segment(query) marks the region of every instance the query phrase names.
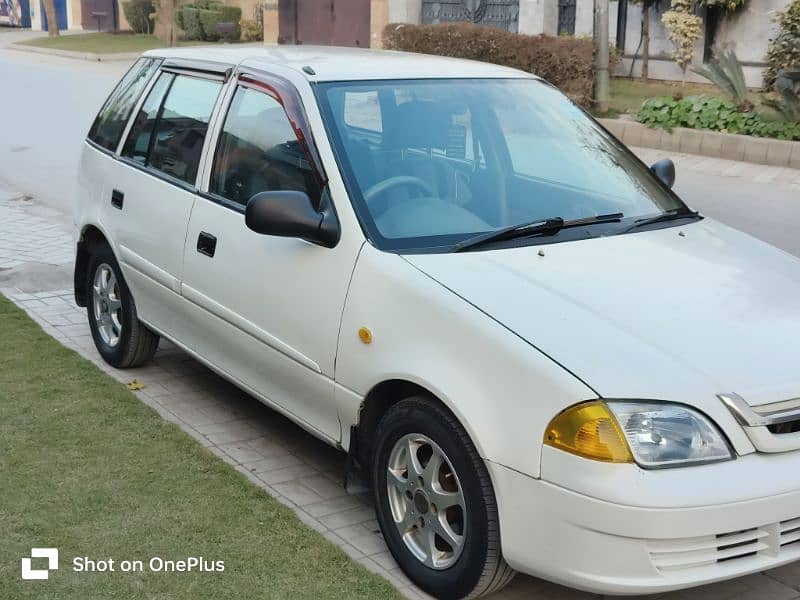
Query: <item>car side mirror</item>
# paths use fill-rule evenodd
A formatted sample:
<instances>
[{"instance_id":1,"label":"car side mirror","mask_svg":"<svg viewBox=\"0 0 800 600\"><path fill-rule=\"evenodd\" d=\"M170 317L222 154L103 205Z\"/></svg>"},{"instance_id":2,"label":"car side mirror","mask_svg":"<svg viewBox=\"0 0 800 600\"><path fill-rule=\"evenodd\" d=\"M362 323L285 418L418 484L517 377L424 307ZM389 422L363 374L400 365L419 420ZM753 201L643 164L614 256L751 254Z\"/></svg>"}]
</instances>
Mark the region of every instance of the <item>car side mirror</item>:
<instances>
[{"instance_id":1,"label":"car side mirror","mask_svg":"<svg viewBox=\"0 0 800 600\"><path fill-rule=\"evenodd\" d=\"M245 212L245 222L248 228L257 233L275 236L300 238L325 247L332 248L338 243L340 235L339 223L330 205L318 211L313 205L308 195L300 191L267 191L258 193L251 197L247 204Z\"/></svg>"},{"instance_id":2,"label":"car side mirror","mask_svg":"<svg viewBox=\"0 0 800 600\"><path fill-rule=\"evenodd\" d=\"M675 165L671 159L662 159L653 164L650 169L655 176L664 183L667 187L672 188L675 182L676 174Z\"/></svg>"}]
</instances>

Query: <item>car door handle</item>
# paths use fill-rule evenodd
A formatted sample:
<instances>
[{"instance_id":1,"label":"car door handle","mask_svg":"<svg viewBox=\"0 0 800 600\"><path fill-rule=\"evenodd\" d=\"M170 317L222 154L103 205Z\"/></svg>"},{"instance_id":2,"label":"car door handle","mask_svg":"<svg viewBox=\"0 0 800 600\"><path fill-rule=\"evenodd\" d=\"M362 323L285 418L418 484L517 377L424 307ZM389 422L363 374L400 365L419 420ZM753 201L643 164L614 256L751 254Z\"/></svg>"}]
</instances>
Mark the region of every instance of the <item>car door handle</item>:
<instances>
[{"instance_id":1,"label":"car door handle","mask_svg":"<svg viewBox=\"0 0 800 600\"><path fill-rule=\"evenodd\" d=\"M215 253L216 245L217 241L216 237L208 233L201 231L198 237L196 249L200 253L212 258Z\"/></svg>"},{"instance_id":2,"label":"car door handle","mask_svg":"<svg viewBox=\"0 0 800 600\"><path fill-rule=\"evenodd\" d=\"M121 210L123 207L124 193L117 189L113 189L111 197L111 205L116 208Z\"/></svg>"}]
</instances>

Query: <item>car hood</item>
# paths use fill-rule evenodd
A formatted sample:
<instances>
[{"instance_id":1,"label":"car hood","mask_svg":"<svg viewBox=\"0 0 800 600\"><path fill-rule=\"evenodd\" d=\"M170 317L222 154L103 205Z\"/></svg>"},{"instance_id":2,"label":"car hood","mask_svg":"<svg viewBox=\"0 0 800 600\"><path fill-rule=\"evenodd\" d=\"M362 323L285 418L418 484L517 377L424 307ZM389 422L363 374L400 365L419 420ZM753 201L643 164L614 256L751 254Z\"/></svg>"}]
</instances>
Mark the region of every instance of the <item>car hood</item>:
<instances>
[{"instance_id":1,"label":"car hood","mask_svg":"<svg viewBox=\"0 0 800 600\"><path fill-rule=\"evenodd\" d=\"M737 392L753 406L800 396L800 259L709 219L682 226L557 244L448 254L406 255L406 260L540 350L605 397L659 399L693 403L726 392Z\"/></svg>"}]
</instances>

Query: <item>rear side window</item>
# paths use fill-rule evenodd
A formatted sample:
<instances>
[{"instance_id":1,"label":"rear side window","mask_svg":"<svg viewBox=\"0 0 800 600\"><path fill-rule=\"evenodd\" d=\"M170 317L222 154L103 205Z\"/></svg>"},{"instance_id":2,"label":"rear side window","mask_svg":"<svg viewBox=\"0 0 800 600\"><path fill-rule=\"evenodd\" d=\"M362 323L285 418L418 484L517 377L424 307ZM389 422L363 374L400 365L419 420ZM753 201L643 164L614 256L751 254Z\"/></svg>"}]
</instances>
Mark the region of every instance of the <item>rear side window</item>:
<instances>
[{"instance_id":1,"label":"rear side window","mask_svg":"<svg viewBox=\"0 0 800 600\"><path fill-rule=\"evenodd\" d=\"M254 194L264 191L290 190L306 192L313 201L320 197L320 189L310 165L281 104L272 96L248 87L238 87L232 101L219 139L210 182L210 192L244 206Z\"/></svg>"},{"instance_id":2,"label":"rear side window","mask_svg":"<svg viewBox=\"0 0 800 600\"><path fill-rule=\"evenodd\" d=\"M156 71L160 63L158 59L141 58L135 63L119 83L107 100L90 129L89 139L102 147L112 151L116 150L126 124L136 103L150 79Z\"/></svg>"},{"instance_id":3,"label":"rear side window","mask_svg":"<svg viewBox=\"0 0 800 600\"><path fill-rule=\"evenodd\" d=\"M150 143L156 120L164 98L175 76L170 73L162 73L145 100L135 118L129 134L122 151L122 156L129 158L142 165L146 165L150 147Z\"/></svg>"},{"instance_id":4,"label":"rear side window","mask_svg":"<svg viewBox=\"0 0 800 600\"><path fill-rule=\"evenodd\" d=\"M195 181L210 117L222 86L222 81L162 73L138 113L124 146L122 155L140 164L160 171L172 177L191 184Z\"/></svg>"}]
</instances>

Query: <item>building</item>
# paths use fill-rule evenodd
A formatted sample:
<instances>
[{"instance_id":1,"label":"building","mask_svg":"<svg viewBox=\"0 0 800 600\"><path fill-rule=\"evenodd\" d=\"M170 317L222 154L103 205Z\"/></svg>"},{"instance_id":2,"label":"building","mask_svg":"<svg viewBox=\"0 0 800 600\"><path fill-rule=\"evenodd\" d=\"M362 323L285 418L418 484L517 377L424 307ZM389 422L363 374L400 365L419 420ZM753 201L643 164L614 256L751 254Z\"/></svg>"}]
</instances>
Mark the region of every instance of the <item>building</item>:
<instances>
[{"instance_id":1,"label":"building","mask_svg":"<svg viewBox=\"0 0 800 600\"><path fill-rule=\"evenodd\" d=\"M502 28L523 34L578 35L592 36L593 30L593 0L268 0L264 5L265 41L286 43L319 43L344 45L379 46L382 28L388 23L433 23L453 21L465 21ZM769 40L776 34L775 14L789 4L790 0L747 0L745 6L733 15L724 15L700 6L697 13L704 18L705 34L697 43L695 60L698 65L710 58L713 47L733 48L743 64L748 86L760 87ZM624 54L617 74L641 74L641 54L642 8L628 0L610 0L610 35ZM670 8L670 0L660 0L650 12L650 47L649 76L655 79L680 80L681 72L671 57L672 47L661 21L662 13ZM704 80L690 71L689 79Z\"/></svg>"}]
</instances>

